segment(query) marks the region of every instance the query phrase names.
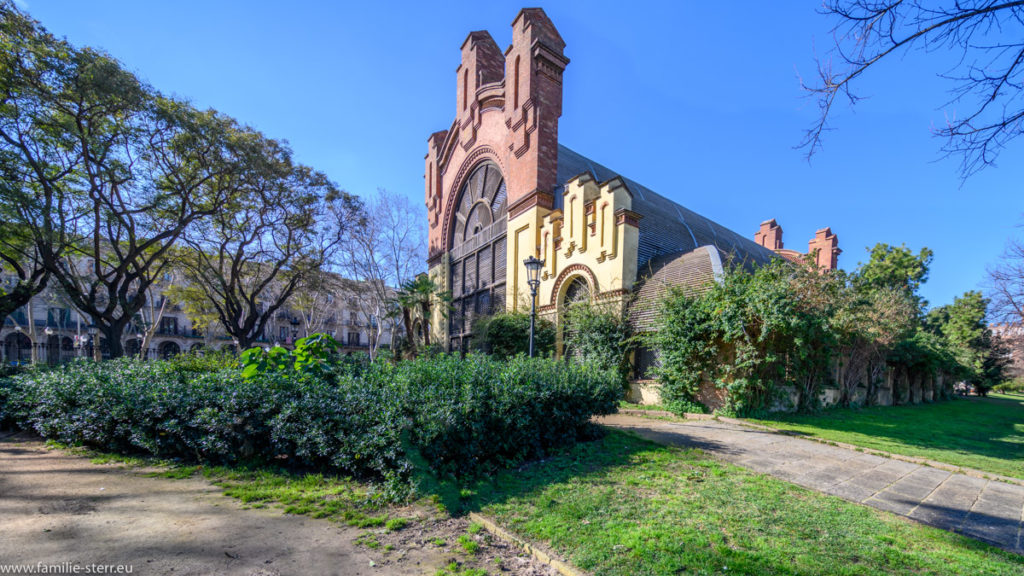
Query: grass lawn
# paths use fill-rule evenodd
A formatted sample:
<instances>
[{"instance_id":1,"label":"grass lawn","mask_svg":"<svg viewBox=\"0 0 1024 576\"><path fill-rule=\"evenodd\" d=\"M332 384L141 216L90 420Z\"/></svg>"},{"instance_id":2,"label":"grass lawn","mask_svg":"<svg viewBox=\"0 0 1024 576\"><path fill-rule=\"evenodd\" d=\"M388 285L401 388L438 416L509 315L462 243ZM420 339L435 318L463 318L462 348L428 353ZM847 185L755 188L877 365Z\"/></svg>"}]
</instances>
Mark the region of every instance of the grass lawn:
<instances>
[{"instance_id":1,"label":"grass lawn","mask_svg":"<svg viewBox=\"0 0 1024 576\"><path fill-rule=\"evenodd\" d=\"M835 574L839 575L914 574L1024 574L1024 558L960 536L805 489L713 460L701 451L660 446L624 432L610 431L604 438L576 446L546 460L498 475L494 481L478 485L465 504L497 519L500 524L530 540L545 543L575 565L596 575L685 574Z\"/></svg>"},{"instance_id":2,"label":"grass lawn","mask_svg":"<svg viewBox=\"0 0 1024 576\"><path fill-rule=\"evenodd\" d=\"M811 415L780 414L772 419L756 420L762 424L825 439L903 455L925 458L954 465L967 467L1007 476L1024 479L1024 396L993 394L988 398L959 399L931 404L851 409L834 409Z\"/></svg>"}]
</instances>

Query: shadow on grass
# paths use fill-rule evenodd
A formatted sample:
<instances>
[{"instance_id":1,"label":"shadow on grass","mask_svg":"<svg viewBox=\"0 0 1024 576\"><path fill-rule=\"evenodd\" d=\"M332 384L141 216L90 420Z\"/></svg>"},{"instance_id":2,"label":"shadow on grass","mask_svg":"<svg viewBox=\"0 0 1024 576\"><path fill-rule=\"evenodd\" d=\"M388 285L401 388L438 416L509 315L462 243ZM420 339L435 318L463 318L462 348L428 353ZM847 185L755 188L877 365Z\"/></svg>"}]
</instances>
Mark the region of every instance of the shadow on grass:
<instances>
[{"instance_id":1,"label":"shadow on grass","mask_svg":"<svg viewBox=\"0 0 1024 576\"><path fill-rule=\"evenodd\" d=\"M451 514L457 516L480 511L486 506L537 493L551 485L574 481L586 481L597 480L607 475L611 469L632 464L640 453L661 449L657 444L644 440L640 442L622 442L604 427L592 424L588 438L572 445L555 449L546 457L503 470L489 478L467 483L460 483L453 481L441 481L427 474L417 474L416 480L420 494L429 494ZM640 436L627 432L633 438L640 440ZM416 469L426 469L418 463Z\"/></svg>"},{"instance_id":2,"label":"shadow on grass","mask_svg":"<svg viewBox=\"0 0 1024 576\"><path fill-rule=\"evenodd\" d=\"M443 502L454 515L482 511L522 537L553 549L581 568L609 574L710 572L728 564L730 574L833 574L852 564L863 564L863 574L902 574L925 565L924 574L957 574L957 562L966 562L975 573L1018 574L1024 563L1017 539L1019 523L1008 517L976 513L937 503L919 506L913 518L946 531L930 531L866 507L842 502L833 496L813 494L789 482L738 469L686 446L667 448L632 431L610 430L604 437L562 449L547 458L499 473L492 478L448 494ZM945 571L942 557L953 563ZM949 532L969 535L966 540Z\"/></svg>"},{"instance_id":3,"label":"shadow on grass","mask_svg":"<svg viewBox=\"0 0 1024 576\"><path fill-rule=\"evenodd\" d=\"M929 404L843 409L839 408L808 415L778 414L761 420L769 424L778 423L800 434L844 441L844 436L826 433L832 432L880 439L893 445L904 445L925 450L947 450L1011 462L1024 463L1024 399L996 398L976 398L972 399L957 399ZM1017 476L1024 474L1024 468L1020 468Z\"/></svg>"}]
</instances>

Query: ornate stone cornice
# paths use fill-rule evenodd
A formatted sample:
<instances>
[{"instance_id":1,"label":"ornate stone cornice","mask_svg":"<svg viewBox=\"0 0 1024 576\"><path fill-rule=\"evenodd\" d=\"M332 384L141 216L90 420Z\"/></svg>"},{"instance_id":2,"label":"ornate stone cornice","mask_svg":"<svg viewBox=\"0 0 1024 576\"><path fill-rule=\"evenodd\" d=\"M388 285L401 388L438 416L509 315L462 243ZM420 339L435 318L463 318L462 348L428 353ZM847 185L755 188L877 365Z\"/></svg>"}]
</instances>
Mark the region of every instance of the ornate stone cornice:
<instances>
[{"instance_id":1,"label":"ornate stone cornice","mask_svg":"<svg viewBox=\"0 0 1024 576\"><path fill-rule=\"evenodd\" d=\"M552 194L535 189L512 204L509 205L509 220L513 219L532 208L536 206L550 210L554 207L554 199Z\"/></svg>"},{"instance_id":2,"label":"ornate stone cornice","mask_svg":"<svg viewBox=\"0 0 1024 576\"><path fill-rule=\"evenodd\" d=\"M626 224L635 227L639 227L639 220L643 217L641 214L625 209L620 209L615 212L616 224Z\"/></svg>"}]
</instances>

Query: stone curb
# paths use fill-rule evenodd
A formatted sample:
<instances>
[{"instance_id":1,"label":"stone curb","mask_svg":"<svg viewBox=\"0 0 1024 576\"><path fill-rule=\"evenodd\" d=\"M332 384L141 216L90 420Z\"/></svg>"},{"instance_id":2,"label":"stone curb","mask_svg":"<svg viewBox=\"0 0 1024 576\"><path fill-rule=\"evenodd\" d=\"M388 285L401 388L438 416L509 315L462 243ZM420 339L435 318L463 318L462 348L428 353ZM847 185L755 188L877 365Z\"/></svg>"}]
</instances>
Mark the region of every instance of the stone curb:
<instances>
[{"instance_id":1,"label":"stone curb","mask_svg":"<svg viewBox=\"0 0 1024 576\"><path fill-rule=\"evenodd\" d=\"M549 553L500 527L494 520L472 511L469 515L470 520L481 525L494 536L510 544L520 548L530 555L536 560L553 568L563 576L587 576L587 574L565 562L555 558Z\"/></svg>"},{"instance_id":2,"label":"stone curb","mask_svg":"<svg viewBox=\"0 0 1024 576\"><path fill-rule=\"evenodd\" d=\"M707 420L711 419L777 434L795 437L827 445L834 446L863 453L930 467L977 478L1024 486L1024 480L983 471L918 457L908 456L802 434L791 431L779 429L731 417L686 413L685 418L681 418L672 413L664 411L628 409L620 409L618 413L632 416L667 418L678 421L695 420Z\"/></svg>"}]
</instances>

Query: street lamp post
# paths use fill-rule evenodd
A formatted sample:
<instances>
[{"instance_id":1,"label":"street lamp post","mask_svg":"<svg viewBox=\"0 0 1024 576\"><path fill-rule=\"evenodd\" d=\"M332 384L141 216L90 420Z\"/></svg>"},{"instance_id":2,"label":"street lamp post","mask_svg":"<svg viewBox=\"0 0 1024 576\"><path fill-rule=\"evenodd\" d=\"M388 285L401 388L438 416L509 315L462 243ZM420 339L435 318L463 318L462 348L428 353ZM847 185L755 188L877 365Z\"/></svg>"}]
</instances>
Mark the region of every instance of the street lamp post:
<instances>
[{"instance_id":1,"label":"street lamp post","mask_svg":"<svg viewBox=\"0 0 1024 576\"><path fill-rule=\"evenodd\" d=\"M535 321L536 315L536 296L540 281L539 277L540 271L544 265L544 261L532 256L523 261L527 271L527 282L530 289L531 297L530 331L529 336L529 357L533 358L534 354Z\"/></svg>"},{"instance_id":2,"label":"street lamp post","mask_svg":"<svg viewBox=\"0 0 1024 576\"><path fill-rule=\"evenodd\" d=\"M97 337L98 328L94 325L90 325L87 329L92 353L94 361L99 362L102 358L102 354Z\"/></svg>"}]
</instances>

